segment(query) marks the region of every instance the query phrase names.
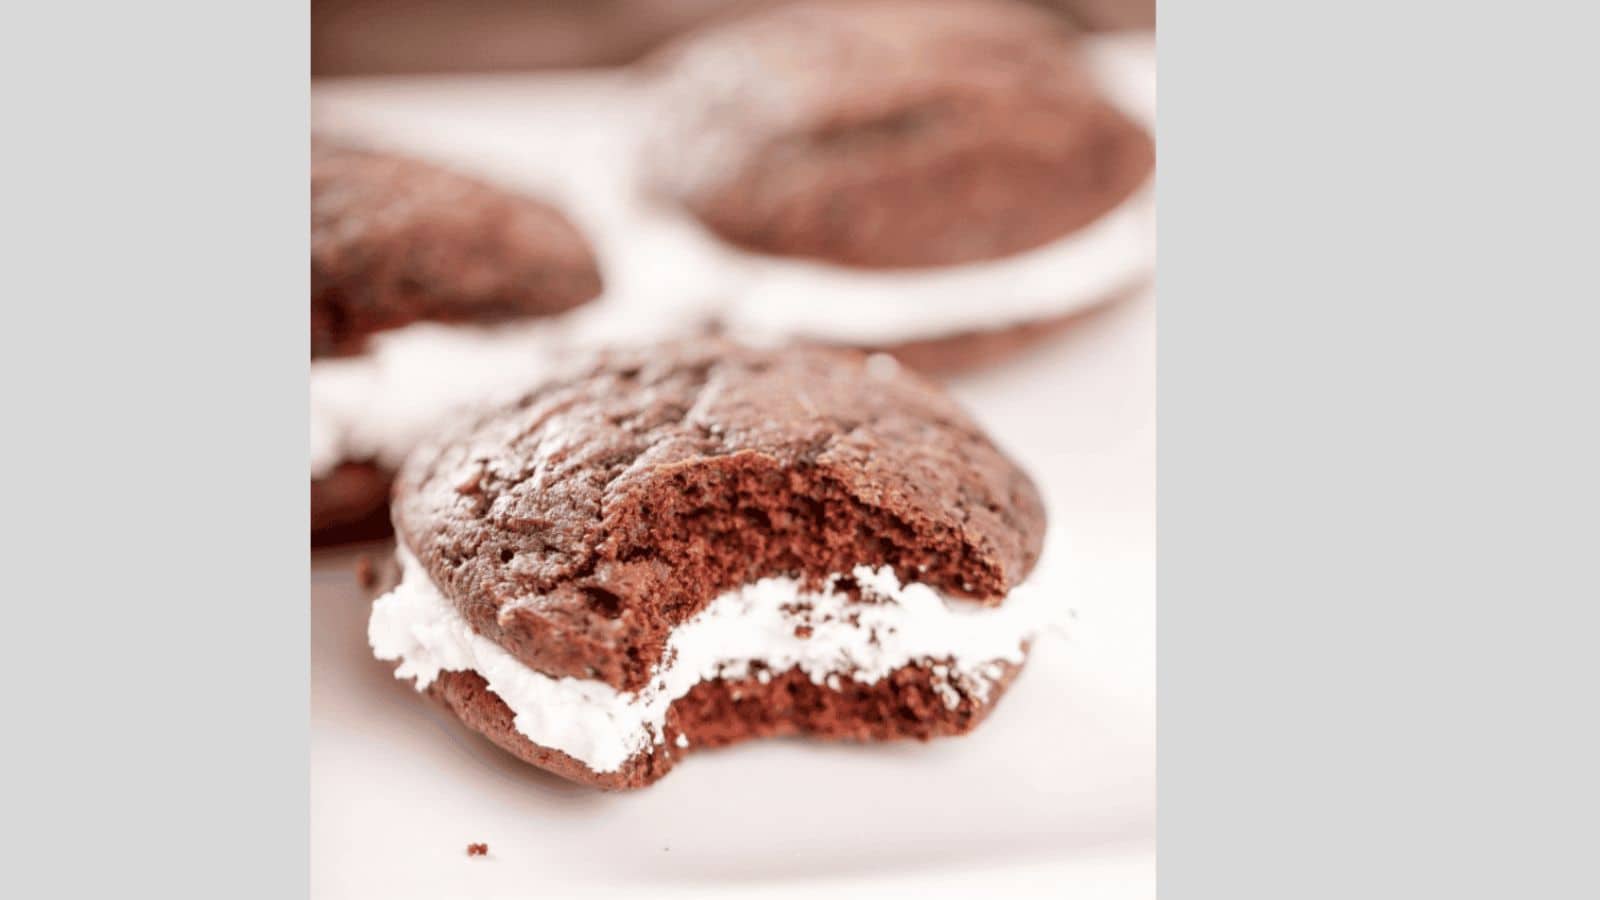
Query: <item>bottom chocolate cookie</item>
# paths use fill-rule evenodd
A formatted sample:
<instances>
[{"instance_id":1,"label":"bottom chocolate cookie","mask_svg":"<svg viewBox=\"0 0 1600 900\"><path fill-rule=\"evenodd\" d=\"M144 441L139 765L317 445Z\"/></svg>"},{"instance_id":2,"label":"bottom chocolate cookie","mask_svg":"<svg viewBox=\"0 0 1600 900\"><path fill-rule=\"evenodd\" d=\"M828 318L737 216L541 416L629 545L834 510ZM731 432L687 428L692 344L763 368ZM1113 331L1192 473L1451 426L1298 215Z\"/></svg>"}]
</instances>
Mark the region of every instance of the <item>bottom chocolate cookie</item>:
<instances>
[{"instance_id":1,"label":"bottom chocolate cookie","mask_svg":"<svg viewBox=\"0 0 1600 900\"><path fill-rule=\"evenodd\" d=\"M696 749L722 747L757 738L798 735L821 739L854 741L919 740L966 734L988 715L1022 667L999 659L981 695L965 689L946 664L928 661L906 665L871 684L834 676L819 684L797 668L775 674L762 669L753 677L704 681L670 706L663 731L664 740L628 760L617 771L600 773L564 752L533 743L516 728L513 712L475 671L442 671L427 692L475 731L522 760L573 781L612 790L641 788L655 782Z\"/></svg>"},{"instance_id":2,"label":"bottom chocolate cookie","mask_svg":"<svg viewBox=\"0 0 1600 900\"><path fill-rule=\"evenodd\" d=\"M1135 294L1150 283L1154 257L1153 203L1143 191L1102 220L1062 240L1061 245L979 263L908 270L874 270L751 256L746 258L751 274L718 313L726 335L767 345L802 340L837 347L889 350L916 369L955 370L992 361L1056 332L1083 313Z\"/></svg>"},{"instance_id":3,"label":"bottom chocolate cookie","mask_svg":"<svg viewBox=\"0 0 1600 900\"><path fill-rule=\"evenodd\" d=\"M388 499L393 477L392 472L371 463L342 463L326 475L311 480L311 528L313 545L323 545L384 537L392 533L388 510Z\"/></svg>"},{"instance_id":4,"label":"bottom chocolate cookie","mask_svg":"<svg viewBox=\"0 0 1600 900\"><path fill-rule=\"evenodd\" d=\"M1142 282L1122 290L1092 306L1049 318L1029 321L1005 327L887 345L877 349L893 356L905 365L922 372L934 374L952 374L996 363L1042 344L1116 304L1133 297L1149 287Z\"/></svg>"}]
</instances>

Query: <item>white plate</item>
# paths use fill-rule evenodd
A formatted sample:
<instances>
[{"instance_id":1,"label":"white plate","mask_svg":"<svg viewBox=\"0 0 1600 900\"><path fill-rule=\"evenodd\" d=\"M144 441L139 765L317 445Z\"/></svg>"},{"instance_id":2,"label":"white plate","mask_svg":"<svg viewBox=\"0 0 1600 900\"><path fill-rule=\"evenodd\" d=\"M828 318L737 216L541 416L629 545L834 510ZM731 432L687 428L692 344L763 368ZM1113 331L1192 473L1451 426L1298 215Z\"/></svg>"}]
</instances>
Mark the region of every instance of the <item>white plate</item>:
<instances>
[{"instance_id":1,"label":"white plate","mask_svg":"<svg viewBox=\"0 0 1600 900\"><path fill-rule=\"evenodd\" d=\"M647 791L608 795L562 782L510 758L428 703L371 657L365 642L366 605L353 573L357 553L383 553L382 546L315 555L312 568L311 891L317 897L560 897L615 893L709 897L852 895L975 896L1039 892L1084 897L1153 897L1155 829L1155 304L1150 294L1088 315L1067 335L1004 365L958 380L952 390L1039 481L1051 512L1049 581L1078 615L1070 637L1042 640L1023 674L984 725L970 736L924 744L853 746L785 739L696 754ZM402 122L478 121L453 135L488 134L512 97L517 109L540 108L540 97L568 96L589 76L564 75L345 82L316 89L318 111L445 147L445 134ZM1134 43L1121 62L1147 74L1149 48ZM514 169L506 144L485 138L479 146ZM488 857L468 858L469 842L488 843Z\"/></svg>"}]
</instances>

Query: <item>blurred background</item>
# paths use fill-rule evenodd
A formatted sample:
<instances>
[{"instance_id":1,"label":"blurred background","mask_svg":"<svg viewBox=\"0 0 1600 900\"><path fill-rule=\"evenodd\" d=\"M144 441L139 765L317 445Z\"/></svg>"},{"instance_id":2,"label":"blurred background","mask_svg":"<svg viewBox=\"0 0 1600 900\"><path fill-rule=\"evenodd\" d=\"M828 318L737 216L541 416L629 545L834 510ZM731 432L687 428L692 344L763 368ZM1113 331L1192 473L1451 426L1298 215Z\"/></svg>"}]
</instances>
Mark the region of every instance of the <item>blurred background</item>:
<instances>
[{"instance_id":1,"label":"blurred background","mask_svg":"<svg viewBox=\"0 0 1600 900\"><path fill-rule=\"evenodd\" d=\"M674 34L712 18L770 4L773 0L312 0L312 77L414 73L488 71L617 65L634 60ZM1106 31L1154 28L1156 0L1033 0L1087 30Z\"/></svg>"}]
</instances>

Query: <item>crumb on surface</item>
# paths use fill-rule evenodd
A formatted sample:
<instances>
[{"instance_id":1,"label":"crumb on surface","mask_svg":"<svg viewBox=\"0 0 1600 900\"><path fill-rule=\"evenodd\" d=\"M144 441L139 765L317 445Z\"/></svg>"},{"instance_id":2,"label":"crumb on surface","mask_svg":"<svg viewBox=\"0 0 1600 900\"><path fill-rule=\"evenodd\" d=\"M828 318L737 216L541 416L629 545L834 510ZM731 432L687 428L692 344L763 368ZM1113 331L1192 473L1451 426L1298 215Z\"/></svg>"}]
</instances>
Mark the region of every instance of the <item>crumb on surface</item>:
<instances>
[{"instance_id":1,"label":"crumb on surface","mask_svg":"<svg viewBox=\"0 0 1600 900\"><path fill-rule=\"evenodd\" d=\"M364 588L373 588L377 581L376 567L370 556L362 555L357 559L355 574L360 585Z\"/></svg>"},{"instance_id":2,"label":"crumb on surface","mask_svg":"<svg viewBox=\"0 0 1600 900\"><path fill-rule=\"evenodd\" d=\"M485 843L468 843L466 850L468 856L486 856L488 852L488 845Z\"/></svg>"},{"instance_id":3,"label":"crumb on surface","mask_svg":"<svg viewBox=\"0 0 1600 900\"><path fill-rule=\"evenodd\" d=\"M899 362L891 355L882 352L870 354L865 363L865 368L869 376L879 379L893 378L898 372L900 368Z\"/></svg>"}]
</instances>

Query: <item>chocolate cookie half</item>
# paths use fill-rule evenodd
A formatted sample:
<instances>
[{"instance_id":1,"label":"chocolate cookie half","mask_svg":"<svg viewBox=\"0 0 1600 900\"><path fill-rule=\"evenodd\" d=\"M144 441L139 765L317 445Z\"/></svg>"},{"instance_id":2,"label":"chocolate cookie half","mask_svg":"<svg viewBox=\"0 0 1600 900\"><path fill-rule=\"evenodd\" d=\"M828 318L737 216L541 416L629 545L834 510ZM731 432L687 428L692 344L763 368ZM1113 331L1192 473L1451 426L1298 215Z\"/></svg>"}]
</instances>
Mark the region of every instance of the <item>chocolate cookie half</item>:
<instances>
[{"instance_id":1,"label":"chocolate cookie half","mask_svg":"<svg viewBox=\"0 0 1600 900\"><path fill-rule=\"evenodd\" d=\"M311 351L313 358L359 351L369 335L420 321L484 323L563 312L598 296L602 284L595 258L587 242L562 213L544 202L420 160L314 138L311 156Z\"/></svg>"},{"instance_id":2,"label":"chocolate cookie half","mask_svg":"<svg viewBox=\"0 0 1600 900\"><path fill-rule=\"evenodd\" d=\"M311 278L312 530L325 535L383 513L392 472L412 444L452 407L530 374L529 323L572 309L600 294L601 280L596 258L586 240L560 212L541 201L420 160L313 139L311 166Z\"/></svg>"},{"instance_id":3,"label":"chocolate cookie half","mask_svg":"<svg viewBox=\"0 0 1600 900\"><path fill-rule=\"evenodd\" d=\"M506 750L565 777L607 788L636 788L656 780L687 751L767 735L801 732L829 738L882 739L963 733L980 721L1015 675L1053 600L1024 583L1039 556L1045 516L1033 483L940 391L887 358L816 349L757 350L717 340L606 353L412 455L399 475L393 508L403 580L375 603L368 635L376 654Z\"/></svg>"},{"instance_id":4,"label":"chocolate cookie half","mask_svg":"<svg viewBox=\"0 0 1600 900\"><path fill-rule=\"evenodd\" d=\"M1154 165L1153 144L1145 129L1108 98L1105 68L1060 18L1016 0L950 0L935 4L895 0L802 0L699 31L664 51L649 66L659 105L642 157L645 182L654 194L687 211L721 241L742 251L749 277L728 313L729 332L754 338L791 337L877 349L1052 321L1118 295L1149 276L1155 247L1147 184Z\"/></svg>"}]
</instances>

